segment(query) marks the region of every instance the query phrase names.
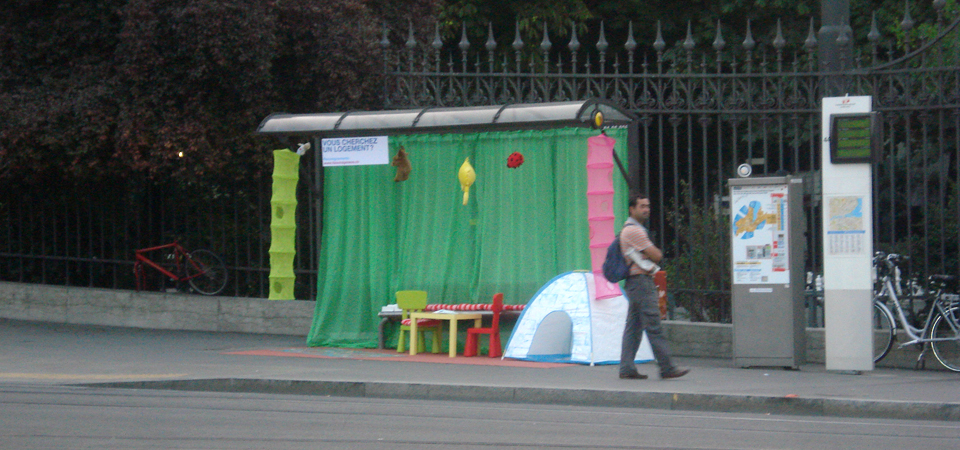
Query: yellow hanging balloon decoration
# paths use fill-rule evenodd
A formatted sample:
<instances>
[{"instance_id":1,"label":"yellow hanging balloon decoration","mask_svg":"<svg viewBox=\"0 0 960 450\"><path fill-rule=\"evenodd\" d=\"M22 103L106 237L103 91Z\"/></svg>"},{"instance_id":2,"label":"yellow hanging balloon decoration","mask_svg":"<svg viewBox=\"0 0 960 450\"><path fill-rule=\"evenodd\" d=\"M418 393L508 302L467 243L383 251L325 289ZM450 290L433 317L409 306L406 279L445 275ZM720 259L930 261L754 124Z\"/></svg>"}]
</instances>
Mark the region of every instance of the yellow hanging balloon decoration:
<instances>
[{"instance_id":1,"label":"yellow hanging balloon decoration","mask_svg":"<svg viewBox=\"0 0 960 450\"><path fill-rule=\"evenodd\" d=\"M458 174L459 181L464 192L463 199L463 205L467 205L469 197L469 189L476 179L476 174L469 162L469 157L467 157L459 169Z\"/></svg>"}]
</instances>

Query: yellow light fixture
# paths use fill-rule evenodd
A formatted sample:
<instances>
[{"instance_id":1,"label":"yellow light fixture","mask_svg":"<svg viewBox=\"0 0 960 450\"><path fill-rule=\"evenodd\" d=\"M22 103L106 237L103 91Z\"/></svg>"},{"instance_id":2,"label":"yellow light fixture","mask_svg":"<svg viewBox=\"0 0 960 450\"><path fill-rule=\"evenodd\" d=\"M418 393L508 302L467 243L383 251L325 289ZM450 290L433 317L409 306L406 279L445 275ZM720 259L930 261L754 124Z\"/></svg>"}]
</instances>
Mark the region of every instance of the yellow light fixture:
<instances>
[{"instance_id":1,"label":"yellow light fixture","mask_svg":"<svg viewBox=\"0 0 960 450\"><path fill-rule=\"evenodd\" d=\"M594 119L594 124L596 128L601 129L603 128L603 124L604 120L603 113L598 110L596 111L595 111L593 119Z\"/></svg>"}]
</instances>

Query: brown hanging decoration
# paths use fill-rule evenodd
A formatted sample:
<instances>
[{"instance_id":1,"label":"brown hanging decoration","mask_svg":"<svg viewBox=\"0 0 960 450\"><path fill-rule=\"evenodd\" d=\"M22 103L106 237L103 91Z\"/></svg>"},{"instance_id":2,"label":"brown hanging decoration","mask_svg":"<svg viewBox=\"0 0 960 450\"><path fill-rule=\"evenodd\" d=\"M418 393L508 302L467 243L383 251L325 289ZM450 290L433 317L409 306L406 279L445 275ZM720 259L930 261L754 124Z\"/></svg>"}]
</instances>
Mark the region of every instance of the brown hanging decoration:
<instances>
[{"instance_id":1,"label":"brown hanging decoration","mask_svg":"<svg viewBox=\"0 0 960 450\"><path fill-rule=\"evenodd\" d=\"M412 166L402 145L392 160L391 165L397 167L396 175L394 181L397 182L401 182L407 180L412 170Z\"/></svg>"}]
</instances>

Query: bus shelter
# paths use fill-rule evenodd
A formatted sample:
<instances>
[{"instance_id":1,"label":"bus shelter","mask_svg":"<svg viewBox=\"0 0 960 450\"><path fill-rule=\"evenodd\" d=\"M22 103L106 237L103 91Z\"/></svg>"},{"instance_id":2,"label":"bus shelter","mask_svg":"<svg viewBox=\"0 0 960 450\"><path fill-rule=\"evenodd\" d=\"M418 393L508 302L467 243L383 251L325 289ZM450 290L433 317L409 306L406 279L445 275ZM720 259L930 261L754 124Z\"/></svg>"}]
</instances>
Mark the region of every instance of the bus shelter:
<instances>
[{"instance_id":1,"label":"bus shelter","mask_svg":"<svg viewBox=\"0 0 960 450\"><path fill-rule=\"evenodd\" d=\"M587 189L587 140L602 133L613 139L617 164L614 201L617 224L625 220L628 185L628 174L639 174L636 116L608 101L591 99L569 102L407 110L308 114L273 114L262 120L257 133L275 137L293 151L310 146L303 157L313 159L312 188L319 194L316 223L320 237L318 283L315 313L307 345L370 348L377 346L380 308L395 302L395 291L408 289L427 290L429 304L489 303L494 293L503 292L506 304L526 304L542 285L560 274L591 268ZM352 142L348 152L369 144L379 146L379 155L370 161L341 157L333 151L344 142ZM466 197L460 173L466 162L475 175ZM403 150L409 170L390 164Z\"/></svg>"}]
</instances>

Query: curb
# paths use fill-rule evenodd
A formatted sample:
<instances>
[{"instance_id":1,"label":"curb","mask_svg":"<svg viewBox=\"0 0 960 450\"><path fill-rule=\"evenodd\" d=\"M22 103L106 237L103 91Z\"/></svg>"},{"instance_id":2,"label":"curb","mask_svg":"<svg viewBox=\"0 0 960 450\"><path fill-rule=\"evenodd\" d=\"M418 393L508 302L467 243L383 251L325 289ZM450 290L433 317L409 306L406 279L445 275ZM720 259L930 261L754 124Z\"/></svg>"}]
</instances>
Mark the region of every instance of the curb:
<instances>
[{"instance_id":1,"label":"curb","mask_svg":"<svg viewBox=\"0 0 960 450\"><path fill-rule=\"evenodd\" d=\"M494 402L607 407L624 407L669 410L791 415L801 415L910 420L960 421L960 404L948 403L886 401L709 394L640 392L574 389L524 388L481 386L368 382L275 380L227 378L206 379L89 383L74 385L80 387L224 392L376 398Z\"/></svg>"}]
</instances>

